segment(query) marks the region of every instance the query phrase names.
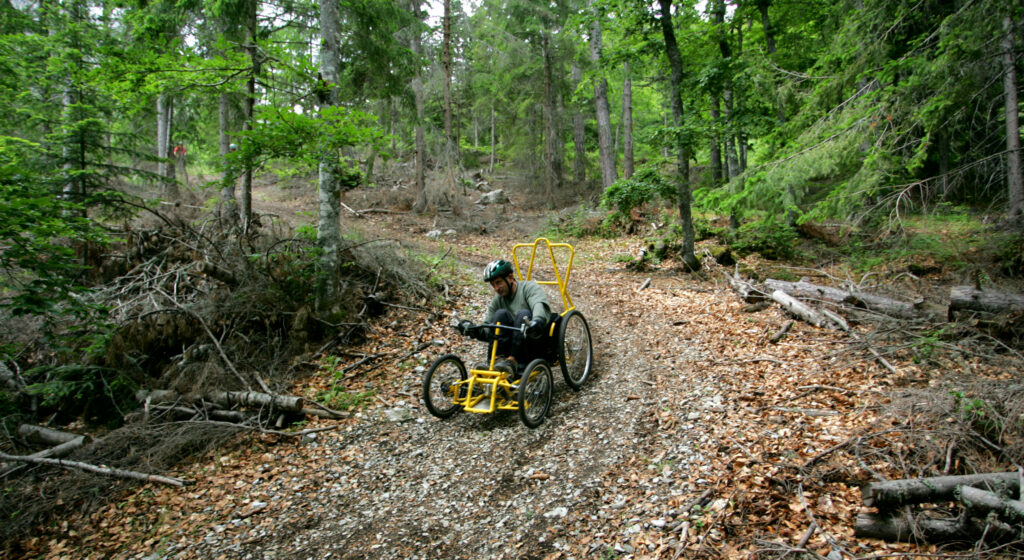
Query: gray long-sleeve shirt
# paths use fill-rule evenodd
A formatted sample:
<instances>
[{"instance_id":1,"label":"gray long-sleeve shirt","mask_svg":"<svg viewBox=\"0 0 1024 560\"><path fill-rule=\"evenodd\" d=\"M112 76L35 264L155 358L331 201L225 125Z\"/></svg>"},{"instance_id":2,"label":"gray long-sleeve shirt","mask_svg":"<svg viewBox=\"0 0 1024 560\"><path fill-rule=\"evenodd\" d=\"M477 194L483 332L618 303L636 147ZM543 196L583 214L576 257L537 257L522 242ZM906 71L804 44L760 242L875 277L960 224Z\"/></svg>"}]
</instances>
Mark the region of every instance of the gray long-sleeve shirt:
<instances>
[{"instance_id":1,"label":"gray long-sleeve shirt","mask_svg":"<svg viewBox=\"0 0 1024 560\"><path fill-rule=\"evenodd\" d=\"M509 298L496 295L490 304L487 311L487 320L492 321L495 312L501 309L507 309L514 317L517 311L527 309L531 310L533 318L543 318L547 323L550 319L551 311L546 294L540 285L532 281L522 281L517 283L517 289Z\"/></svg>"}]
</instances>

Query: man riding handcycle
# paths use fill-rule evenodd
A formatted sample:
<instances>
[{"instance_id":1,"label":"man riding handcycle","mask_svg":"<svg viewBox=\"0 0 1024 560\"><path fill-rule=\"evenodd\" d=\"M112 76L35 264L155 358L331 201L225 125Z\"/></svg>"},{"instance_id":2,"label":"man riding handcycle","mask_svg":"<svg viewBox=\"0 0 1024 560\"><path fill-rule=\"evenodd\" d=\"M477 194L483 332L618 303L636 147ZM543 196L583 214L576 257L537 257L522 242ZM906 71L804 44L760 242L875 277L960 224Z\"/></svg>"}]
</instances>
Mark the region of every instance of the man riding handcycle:
<instances>
[{"instance_id":1,"label":"man riding handcycle","mask_svg":"<svg viewBox=\"0 0 1024 560\"><path fill-rule=\"evenodd\" d=\"M550 407L553 389L552 363L559 366L568 385L578 391L589 376L592 364L592 344L588 325L581 312L574 308L566 289L574 255L574 249L568 244L553 244L540 237L533 244L519 244L513 247L513 262L494 260L485 267L483 278L495 292L484 323L478 324L465 320L455 326L461 334L490 343L489 361L476 363L467 373L464 363L457 355L449 354L438 358L423 378L424 402L429 411L440 418L448 418L461 409L471 412L490 413L499 410L517 410L523 423L532 428L540 426ZM531 281L538 247L544 245L551 259L554 280ZM565 308L562 314L553 314L543 288L544 284L557 286ZM532 248L525 279L519 265L518 250ZM568 265L561 272L555 258L555 248L568 255Z\"/></svg>"}]
</instances>

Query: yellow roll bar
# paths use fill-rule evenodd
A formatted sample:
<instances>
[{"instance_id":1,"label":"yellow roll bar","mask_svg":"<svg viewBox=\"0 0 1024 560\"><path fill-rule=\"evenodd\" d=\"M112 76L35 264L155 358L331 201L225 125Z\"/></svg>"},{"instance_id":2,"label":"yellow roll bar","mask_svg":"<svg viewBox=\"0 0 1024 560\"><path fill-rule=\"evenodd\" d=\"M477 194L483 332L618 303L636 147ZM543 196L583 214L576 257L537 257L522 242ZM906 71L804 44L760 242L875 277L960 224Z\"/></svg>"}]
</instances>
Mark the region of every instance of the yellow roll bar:
<instances>
[{"instance_id":1,"label":"yellow roll bar","mask_svg":"<svg viewBox=\"0 0 1024 560\"><path fill-rule=\"evenodd\" d=\"M552 243L546 238L538 238L532 243L515 244L511 250L518 280L533 280L534 264L538 247L542 244L547 248L547 252L550 258L554 275L554 280L534 280L537 284L557 286L565 309L563 314L575 308L568 293L567 287L574 259L574 248L566 243ZM531 248L529 263L524 276L519 260L519 251L527 248ZM555 253L557 248L564 259L565 250L568 252L568 260L563 272L559 268Z\"/></svg>"}]
</instances>

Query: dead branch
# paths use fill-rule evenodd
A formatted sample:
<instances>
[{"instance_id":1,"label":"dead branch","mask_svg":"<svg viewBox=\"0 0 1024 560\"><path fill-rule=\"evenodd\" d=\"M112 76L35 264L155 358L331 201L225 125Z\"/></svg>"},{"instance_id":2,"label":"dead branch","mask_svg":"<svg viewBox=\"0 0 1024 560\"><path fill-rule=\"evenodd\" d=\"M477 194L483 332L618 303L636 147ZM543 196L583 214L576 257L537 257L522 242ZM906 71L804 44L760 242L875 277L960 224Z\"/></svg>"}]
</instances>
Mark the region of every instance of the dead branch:
<instances>
[{"instance_id":1,"label":"dead branch","mask_svg":"<svg viewBox=\"0 0 1024 560\"><path fill-rule=\"evenodd\" d=\"M782 340L786 335L794 324L794 320L789 320L769 339L769 343L775 344Z\"/></svg>"},{"instance_id":2,"label":"dead branch","mask_svg":"<svg viewBox=\"0 0 1024 560\"><path fill-rule=\"evenodd\" d=\"M63 457L68 455L75 450L92 441L88 436L77 436L77 437L50 448L25 456L26 459L37 459L58 457ZM7 465L0 468L0 478L5 477L20 469L21 465Z\"/></svg>"},{"instance_id":3,"label":"dead branch","mask_svg":"<svg viewBox=\"0 0 1024 560\"><path fill-rule=\"evenodd\" d=\"M15 456L0 452L0 460L11 462L19 462L62 467L75 469L111 477L149 482L155 482L180 487L190 485L194 482L177 478L112 468L74 461L28 456Z\"/></svg>"}]
</instances>

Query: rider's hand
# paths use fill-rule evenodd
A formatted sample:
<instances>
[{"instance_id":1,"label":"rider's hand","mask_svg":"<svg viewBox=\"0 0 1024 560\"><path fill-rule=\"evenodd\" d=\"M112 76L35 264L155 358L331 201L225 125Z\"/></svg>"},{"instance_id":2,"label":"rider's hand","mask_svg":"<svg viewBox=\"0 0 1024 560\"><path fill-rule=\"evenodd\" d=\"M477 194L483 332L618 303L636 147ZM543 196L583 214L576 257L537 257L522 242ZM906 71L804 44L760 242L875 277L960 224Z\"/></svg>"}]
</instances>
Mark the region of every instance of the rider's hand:
<instances>
[{"instance_id":1,"label":"rider's hand","mask_svg":"<svg viewBox=\"0 0 1024 560\"><path fill-rule=\"evenodd\" d=\"M471 321L467 320L462 320L455 326L459 333L465 336L470 336L475 329L475 327Z\"/></svg>"},{"instance_id":2,"label":"rider's hand","mask_svg":"<svg viewBox=\"0 0 1024 560\"><path fill-rule=\"evenodd\" d=\"M546 323L542 318L533 318L528 324L526 330L527 335L532 338L540 338L544 333Z\"/></svg>"}]
</instances>

